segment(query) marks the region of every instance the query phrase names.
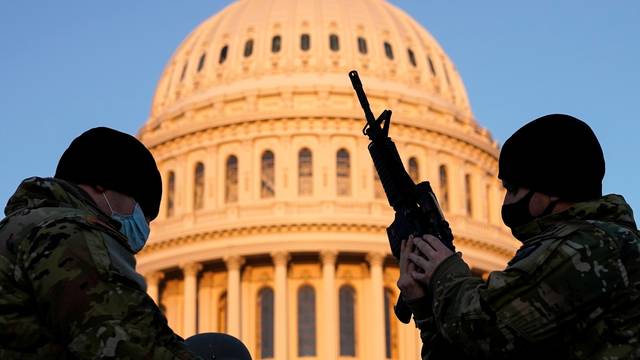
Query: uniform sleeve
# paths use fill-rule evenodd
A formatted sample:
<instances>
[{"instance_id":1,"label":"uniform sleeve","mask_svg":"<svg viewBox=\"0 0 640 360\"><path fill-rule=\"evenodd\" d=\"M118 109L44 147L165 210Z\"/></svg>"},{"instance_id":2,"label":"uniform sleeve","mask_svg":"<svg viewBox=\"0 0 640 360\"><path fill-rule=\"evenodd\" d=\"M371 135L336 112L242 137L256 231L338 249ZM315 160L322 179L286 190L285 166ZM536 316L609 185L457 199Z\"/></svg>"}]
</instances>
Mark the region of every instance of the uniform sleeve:
<instances>
[{"instance_id":1,"label":"uniform sleeve","mask_svg":"<svg viewBox=\"0 0 640 360\"><path fill-rule=\"evenodd\" d=\"M570 324L577 329L598 316L602 305L612 291L624 285L625 274L612 241L607 242L604 237L586 237L576 234L567 239L547 241L540 246L523 260L517 262L504 271L492 273L486 283L472 277L468 267L459 256L451 256L436 270L430 288L433 299L433 315L439 332L451 343L461 348L472 357L497 359L504 358L513 358L517 351L535 350L535 343L552 341L563 326Z\"/></svg>"},{"instance_id":2,"label":"uniform sleeve","mask_svg":"<svg viewBox=\"0 0 640 360\"><path fill-rule=\"evenodd\" d=\"M31 284L37 310L54 337L67 346L68 351L78 358L135 359L151 358L156 359L187 359L198 358L186 350L181 338L174 334L152 299L143 291L110 269L109 264L99 260L98 253L107 253L102 235L85 224L65 221L52 223L36 229L20 248L20 266Z\"/></svg>"}]
</instances>

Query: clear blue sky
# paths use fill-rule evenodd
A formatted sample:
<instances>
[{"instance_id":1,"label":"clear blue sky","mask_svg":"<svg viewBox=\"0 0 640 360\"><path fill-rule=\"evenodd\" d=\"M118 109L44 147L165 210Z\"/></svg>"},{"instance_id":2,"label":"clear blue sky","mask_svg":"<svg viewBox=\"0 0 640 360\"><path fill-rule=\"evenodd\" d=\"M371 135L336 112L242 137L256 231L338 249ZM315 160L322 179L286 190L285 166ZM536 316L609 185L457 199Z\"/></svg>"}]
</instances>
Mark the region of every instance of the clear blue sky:
<instances>
[{"instance_id":1,"label":"clear blue sky","mask_svg":"<svg viewBox=\"0 0 640 360\"><path fill-rule=\"evenodd\" d=\"M640 105L640 0L604 1L600 0L460 1L391 0L412 15L433 34L454 61L465 82L476 118L501 143L520 126L538 116L554 112L569 113L588 122L600 138L607 162L604 191L623 194L640 212L640 167L636 164L640 150L640 119L636 107ZM134 134L147 118L156 83L167 60L184 37L203 20L229 4L229 0L123 0L101 1L72 0L0 1L0 175L0 205L4 205L22 179L33 175L52 176L59 157L71 140L89 127L104 125Z\"/></svg>"}]
</instances>

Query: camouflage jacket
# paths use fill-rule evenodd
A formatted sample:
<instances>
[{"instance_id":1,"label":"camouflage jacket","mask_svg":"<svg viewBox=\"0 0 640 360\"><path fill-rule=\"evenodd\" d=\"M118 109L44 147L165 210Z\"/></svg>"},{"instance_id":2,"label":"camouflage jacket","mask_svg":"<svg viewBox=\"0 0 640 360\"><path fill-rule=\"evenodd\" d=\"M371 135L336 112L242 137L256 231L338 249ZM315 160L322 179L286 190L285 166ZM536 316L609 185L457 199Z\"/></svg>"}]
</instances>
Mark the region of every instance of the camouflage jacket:
<instances>
[{"instance_id":1,"label":"camouflage jacket","mask_svg":"<svg viewBox=\"0 0 640 360\"><path fill-rule=\"evenodd\" d=\"M135 260L125 238L118 232L119 224L102 213L84 191L75 185L57 179L29 178L22 183L7 205L5 211L6 218L0 222L0 359L13 359L115 358L122 359L190 359L196 357L187 351L181 339L168 326L166 319L145 291L146 286L143 277L135 272Z\"/></svg>"},{"instance_id":2,"label":"camouflage jacket","mask_svg":"<svg viewBox=\"0 0 640 360\"><path fill-rule=\"evenodd\" d=\"M640 235L636 227L631 209L620 195L609 195L595 201L579 203L565 211L535 220L513 233L523 244L505 270L491 273L486 282L473 276L459 255L451 256L437 268L430 283L429 292L432 298L430 313L414 304L412 309L423 340L423 358L440 358L448 352L439 344L429 344L441 337L447 341L452 352L462 350L465 354L447 358L484 359L640 359ZM440 346L440 356L429 357L430 345Z\"/></svg>"}]
</instances>

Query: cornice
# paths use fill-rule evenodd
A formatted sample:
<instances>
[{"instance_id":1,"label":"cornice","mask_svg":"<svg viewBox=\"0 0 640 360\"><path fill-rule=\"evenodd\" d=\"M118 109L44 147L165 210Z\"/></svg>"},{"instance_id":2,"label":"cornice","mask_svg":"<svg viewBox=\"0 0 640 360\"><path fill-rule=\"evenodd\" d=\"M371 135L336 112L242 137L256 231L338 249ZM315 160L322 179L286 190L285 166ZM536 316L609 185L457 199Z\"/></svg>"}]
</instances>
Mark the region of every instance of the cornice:
<instances>
[{"instance_id":1,"label":"cornice","mask_svg":"<svg viewBox=\"0 0 640 360\"><path fill-rule=\"evenodd\" d=\"M245 227L241 226L231 228L198 232L175 237L161 242L148 244L137 256L142 257L158 252L191 244L217 240L216 239L284 233L309 233L316 232L337 233L368 233L380 235L386 232L386 226L366 224L344 223L302 223L298 224L285 224L250 226ZM490 244L486 242L465 237L458 237L454 234L455 240L455 244L488 252L505 257L512 257L514 249L507 244Z\"/></svg>"},{"instance_id":2,"label":"cornice","mask_svg":"<svg viewBox=\"0 0 640 360\"><path fill-rule=\"evenodd\" d=\"M195 124L163 135L149 136L144 140L159 161L184 153L207 147L238 141L254 140L267 137L274 137L279 138L284 136L299 135L319 136L320 135L361 137L362 120L358 118L350 117L331 118L318 116L302 117L293 116L289 118L267 118L238 123L233 123L225 125ZM415 124L399 123L394 124L392 137L396 142L410 145L427 146L439 151L443 151L452 154L467 154L476 161L489 165L496 165L499 150L495 144L490 143L479 135L462 134L440 121L425 121L426 126L419 126Z\"/></svg>"}]
</instances>

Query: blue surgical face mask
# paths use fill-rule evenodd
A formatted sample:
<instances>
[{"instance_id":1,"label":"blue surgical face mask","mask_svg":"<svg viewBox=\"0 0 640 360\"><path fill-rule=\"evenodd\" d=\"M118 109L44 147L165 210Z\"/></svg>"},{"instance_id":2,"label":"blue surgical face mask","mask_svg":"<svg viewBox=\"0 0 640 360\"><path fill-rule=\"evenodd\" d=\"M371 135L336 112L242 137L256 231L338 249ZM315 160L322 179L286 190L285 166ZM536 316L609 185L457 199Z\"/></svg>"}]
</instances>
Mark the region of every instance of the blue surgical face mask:
<instances>
[{"instance_id":1,"label":"blue surgical face mask","mask_svg":"<svg viewBox=\"0 0 640 360\"><path fill-rule=\"evenodd\" d=\"M104 192L103 195L111 211L111 218L121 223L120 232L126 237L131 248L135 253L139 252L145 244L149 236L150 229L143 212L138 203L137 202L131 215L125 215L114 212Z\"/></svg>"}]
</instances>

